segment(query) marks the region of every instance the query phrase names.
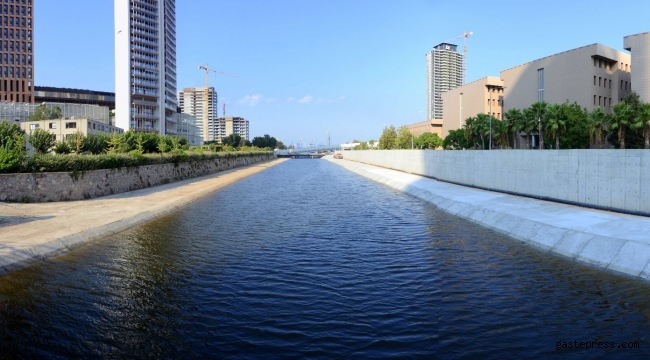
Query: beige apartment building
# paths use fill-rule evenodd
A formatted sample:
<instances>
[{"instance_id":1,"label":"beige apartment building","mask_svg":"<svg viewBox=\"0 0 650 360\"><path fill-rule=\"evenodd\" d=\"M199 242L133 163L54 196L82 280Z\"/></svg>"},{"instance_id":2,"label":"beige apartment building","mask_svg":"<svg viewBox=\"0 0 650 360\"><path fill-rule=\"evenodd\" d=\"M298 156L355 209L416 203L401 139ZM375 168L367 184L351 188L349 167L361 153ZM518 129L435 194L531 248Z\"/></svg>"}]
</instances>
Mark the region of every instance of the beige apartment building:
<instances>
[{"instance_id":1,"label":"beige apartment building","mask_svg":"<svg viewBox=\"0 0 650 360\"><path fill-rule=\"evenodd\" d=\"M506 87L504 111L514 108L523 109L539 101L544 101L551 104L569 102L576 102L582 107L590 111L600 106L607 113L611 113L613 106L622 100L625 96L631 92L631 58L629 54L600 44L592 44L536 60L502 71L500 77Z\"/></svg>"},{"instance_id":2,"label":"beige apartment building","mask_svg":"<svg viewBox=\"0 0 650 360\"><path fill-rule=\"evenodd\" d=\"M624 48L631 52L631 66L634 65L634 71L632 74L633 85L632 90L636 91L639 95L641 100L645 102L650 102L650 32L646 32L624 37Z\"/></svg>"},{"instance_id":3,"label":"beige apartment building","mask_svg":"<svg viewBox=\"0 0 650 360\"><path fill-rule=\"evenodd\" d=\"M427 120L410 124L404 125L415 137L417 137L426 132L434 133L443 138L442 133L442 120L435 119L433 120Z\"/></svg>"},{"instance_id":4,"label":"beige apartment building","mask_svg":"<svg viewBox=\"0 0 650 360\"><path fill-rule=\"evenodd\" d=\"M120 128L103 123L98 121L86 119L50 119L46 120L22 122L21 121L20 126L28 135L35 130L39 128L47 130L56 135L56 140L61 141L66 140L79 131L84 135L99 133L105 133L112 134L113 132L120 134L124 132L124 130Z\"/></svg>"},{"instance_id":5,"label":"beige apartment building","mask_svg":"<svg viewBox=\"0 0 650 360\"><path fill-rule=\"evenodd\" d=\"M474 117L480 113L491 114L497 119L501 120L503 115L504 91L504 82L497 77L489 76L454 89L442 94L442 98L444 105L443 111L442 134L442 139L448 135L450 130L455 130L463 127L467 118Z\"/></svg>"},{"instance_id":6,"label":"beige apartment building","mask_svg":"<svg viewBox=\"0 0 650 360\"><path fill-rule=\"evenodd\" d=\"M222 117L217 119L211 127L210 130L214 135L214 139L220 143L222 138L228 136L232 134L237 134L241 136L244 140L249 140L249 121L243 118L239 117Z\"/></svg>"}]
</instances>

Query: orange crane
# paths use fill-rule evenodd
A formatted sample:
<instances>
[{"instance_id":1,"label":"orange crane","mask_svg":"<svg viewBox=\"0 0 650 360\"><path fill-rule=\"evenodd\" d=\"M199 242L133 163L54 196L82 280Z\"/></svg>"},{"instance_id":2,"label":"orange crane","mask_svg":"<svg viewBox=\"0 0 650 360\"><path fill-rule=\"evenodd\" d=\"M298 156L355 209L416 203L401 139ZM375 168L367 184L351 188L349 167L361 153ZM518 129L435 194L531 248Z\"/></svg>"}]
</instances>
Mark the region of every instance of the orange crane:
<instances>
[{"instance_id":1,"label":"orange crane","mask_svg":"<svg viewBox=\"0 0 650 360\"><path fill-rule=\"evenodd\" d=\"M473 32L469 31L471 32L464 32L463 34L443 42L447 43L454 40L455 40L459 38L464 38L463 57L463 70L462 68L463 74L463 86L466 82L466 67L467 61L466 63L467 44L467 40L468 36L473 35Z\"/></svg>"},{"instance_id":2,"label":"orange crane","mask_svg":"<svg viewBox=\"0 0 650 360\"><path fill-rule=\"evenodd\" d=\"M205 81L204 104L204 109L203 113L204 117L203 125L204 141L209 141L208 134L208 107L209 101L208 103L209 91L209 72L212 72L234 77L239 77L219 70L209 68L207 62L205 66L200 65L198 68L201 70L205 70ZM215 107L214 114L217 114L217 110ZM217 106L214 103L213 106Z\"/></svg>"}]
</instances>

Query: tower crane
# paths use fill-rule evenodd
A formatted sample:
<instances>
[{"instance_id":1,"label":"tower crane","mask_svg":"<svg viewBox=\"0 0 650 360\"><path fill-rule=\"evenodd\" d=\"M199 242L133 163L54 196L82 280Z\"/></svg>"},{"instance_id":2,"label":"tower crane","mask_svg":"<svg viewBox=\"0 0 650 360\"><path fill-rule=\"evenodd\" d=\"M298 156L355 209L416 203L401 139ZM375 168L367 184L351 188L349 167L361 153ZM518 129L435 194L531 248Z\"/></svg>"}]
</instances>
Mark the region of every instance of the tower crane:
<instances>
[{"instance_id":1,"label":"tower crane","mask_svg":"<svg viewBox=\"0 0 650 360\"><path fill-rule=\"evenodd\" d=\"M466 63L467 44L467 40L468 36L473 35L473 32L469 31L471 32L465 32L461 35L455 37L451 39L444 41L446 43L460 38L464 38L463 57L463 70L462 68L463 74L463 82L462 80L463 86L466 82L466 67L467 61Z\"/></svg>"},{"instance_id":2,"label":"tower crane","mask_svg":"<svg viewBox=\"0 0 650 360\"><path fill-rule=\"evenodd\" d=\"M204 141L209 141L208 134L208 107L209 101L208 103L209 91L209 72L212 72L234 77L239 77L234 75L218 70L210 68L206 62L205 66L200 65L197 67L201 70L205 70L205 82L204 105L204 117L203 121ZM217 114L217 110L215 107L214 113ZM212 104L215 106L217 104Z\"/></svg>"}]
</instances>

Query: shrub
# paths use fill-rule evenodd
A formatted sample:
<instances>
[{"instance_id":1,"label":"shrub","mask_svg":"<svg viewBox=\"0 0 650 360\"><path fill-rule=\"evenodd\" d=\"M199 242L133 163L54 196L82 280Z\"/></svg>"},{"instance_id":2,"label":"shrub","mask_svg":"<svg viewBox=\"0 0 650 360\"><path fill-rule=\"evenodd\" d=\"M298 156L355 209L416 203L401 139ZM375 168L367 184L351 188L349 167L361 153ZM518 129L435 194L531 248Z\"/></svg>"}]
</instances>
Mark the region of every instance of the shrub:
<instances>
[{"instance_id":1,"label":"shrub","mask_svg":"<svg viewBox=\"0 0 650 360\"><path fill-rule=\"evenodd\" d=\"M71 153L71 149L67 142L63 141L59 142L58 141L54 147L54 152L58 155L64 155L69 154Z\"/></svg>"},{"instance_id":2,"label":"shrub","mask_svg":"<svg viewBox=\"0 0 650 360\"><path fill-rule=\"evenodd\" d=\"M37 128L31 134L28 139L29 143L33 146L37 154L41 155L49 152L51 148L55 147L56 141L56 136L45 129Z\"/></svg>"}]
</instances>

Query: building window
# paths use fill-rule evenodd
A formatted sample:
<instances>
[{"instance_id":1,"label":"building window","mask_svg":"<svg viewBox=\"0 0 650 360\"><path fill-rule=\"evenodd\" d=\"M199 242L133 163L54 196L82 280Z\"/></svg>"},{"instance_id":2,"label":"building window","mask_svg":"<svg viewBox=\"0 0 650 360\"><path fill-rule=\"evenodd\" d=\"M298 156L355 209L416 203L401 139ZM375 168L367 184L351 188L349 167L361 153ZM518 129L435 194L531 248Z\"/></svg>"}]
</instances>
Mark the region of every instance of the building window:
<instances>
[{"instance_id":1,"label":"building window","mask_svg":"<svg viewBox=\"0 0 650 360\"><path fill-rule=\"evenodd\" d=\"M542 68L543 69L538 69L538 101L543 103L544 99L544 69Z\"/></svg>"},{"instance_id":2,"label":"building window","mask_svg":"<svg viewBox=\"0 0 650 360\"><path fill-rule=\"evenodd\" d=\"M595 106L596 104L596 95L594 95L594 102L593 100Z\"/></svg>"},{"instance_id":3,"label":"building window","mask_svg":"<svg viewBox=\"0 0 650 360\"><path fill-rule=\"evenodd\" d=\"M594 85L593 83L594 87L596 84L596 80L597 76L594 76Z\"/></svg>"},{"instance_id":4,"label":"building window","mask_svg":"<svg viewBox=\"0 0 650 360\"><path fill-rule=\"evenodd\" d=\"M77 126L76 122L66 122L66 129L72 129L77 128Z\"/></svg>"},{"instance_id":5,"label":"building window","mask_svg":"<svg viewBox=\"0 0 650 360\"><path fill-rule=\"evenodd\" d=\"M49 129L57 129L57 124L56 122L53 122L49 123Z\"/></svg>"},{"instance_id":6,"label":"building window","mask_svg":"<svg viewBox=\"0 0 650 360\"><path fill-rule=\"evenodd\" d=\"M609 83L609 89L611 89L612 85L612 81L610 78Z\"/></svg>"},{"instance_id":7,"label":"building window","mask_svg":"<svg viewBox=\"0 0 650 360\"><path fill-rule=\"evenodd\" d=\"M598 79L598 86L601 87L602 85L602 79L600 76Z\"/></svg>"},{"instance_id":8,"label":"building window","mask_svg":"<svg viewBox=\"0 0 650 360\"><path fill-rule=\"evenodd\" d=\"M620 90L621 89L623 89L623 80L621 80Z\"/></svg>"},{"instance_id":9,"label":"building window","mask_svg":"<svg viewBox=\"0 0 650 360\"><path fill-rule=\"evenodd\" d=\"M30 124L29 126L30 130L34 130L38 128L39 128L39 124Z\"/></svg>"}]
</instances>

